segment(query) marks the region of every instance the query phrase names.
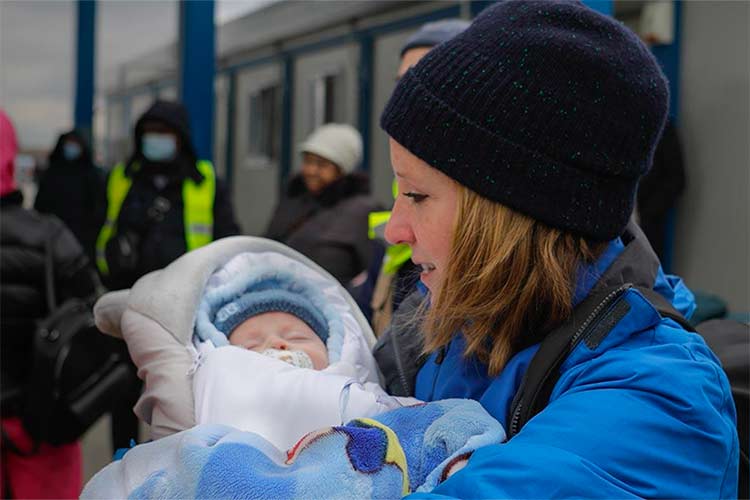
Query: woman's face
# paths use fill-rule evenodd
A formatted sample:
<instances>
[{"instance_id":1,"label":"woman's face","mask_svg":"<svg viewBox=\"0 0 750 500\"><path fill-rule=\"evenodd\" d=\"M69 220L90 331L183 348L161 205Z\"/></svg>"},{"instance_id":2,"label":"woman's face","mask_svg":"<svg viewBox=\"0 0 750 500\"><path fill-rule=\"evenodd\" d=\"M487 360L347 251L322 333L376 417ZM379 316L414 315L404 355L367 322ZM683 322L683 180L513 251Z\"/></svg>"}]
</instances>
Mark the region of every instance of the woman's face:
<instances>
[{"instance_id":1,"label":"woman's face","mask_svg":"<svg viewBox=\"0 0 750 500\"><path fill-rule=\"evenodd\" d=\"M304 183L309 192L315 195L321 192L327 186L342 176L341 169L335 164L329 160L313 153L303 152L302 167L301 171Z\"/></svg>"},{"instance_id":2,"label":"woman's face","mask_svg":"<svg viewBox=\"0 0 750 500\"><path fill-rule=\"evenodd\" d=\"M452 242L454 220L458 204L458 188L455 182L437 169L431 167L395 141L390 139L390 152L392 165L398 184L398 194L385 233L386 239L393 244L405 243L412 248L412 261L422 268L420 278L435 297L437 295L447 268Z\"/></svg>"}]
</instances>

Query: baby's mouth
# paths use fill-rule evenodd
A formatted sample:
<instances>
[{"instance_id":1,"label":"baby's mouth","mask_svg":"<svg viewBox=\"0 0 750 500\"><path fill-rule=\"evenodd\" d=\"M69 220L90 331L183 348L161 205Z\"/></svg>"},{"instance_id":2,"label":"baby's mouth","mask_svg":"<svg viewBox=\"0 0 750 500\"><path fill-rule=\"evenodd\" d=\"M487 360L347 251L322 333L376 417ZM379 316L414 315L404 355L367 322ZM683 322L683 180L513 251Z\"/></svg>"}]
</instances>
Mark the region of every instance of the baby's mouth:
<instances>
[{"instance_id":1,"label":"baby's mouth","mask_svg":"<svg viewBox=\"0 0 750 500\"><path fill-rule=\"evenodd\" d=\"M313 369L313 364L309 355L303 351L291 350L265 349L261 354L284 362L296 367L303 368Z\"/></svg>"}]
</instances>

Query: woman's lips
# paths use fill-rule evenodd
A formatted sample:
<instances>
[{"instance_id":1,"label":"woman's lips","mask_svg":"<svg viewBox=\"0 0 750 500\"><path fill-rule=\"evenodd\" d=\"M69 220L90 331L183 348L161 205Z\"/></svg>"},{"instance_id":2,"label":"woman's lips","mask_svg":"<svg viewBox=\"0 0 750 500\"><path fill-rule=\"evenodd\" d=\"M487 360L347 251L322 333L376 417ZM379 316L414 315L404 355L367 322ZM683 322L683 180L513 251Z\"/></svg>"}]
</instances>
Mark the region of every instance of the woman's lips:
<instances>
[{"instance_id":1,"label":"woman's lips","mask_svg":"<svg viewBox=\"0 0 750 500\"><path fill-rule=\"evenodd\" d=\"M420 269L420 278L423 282L436 268L435 265L428 263L420 263L422 264L417 264Z\"/></svg>"}]
</instances>

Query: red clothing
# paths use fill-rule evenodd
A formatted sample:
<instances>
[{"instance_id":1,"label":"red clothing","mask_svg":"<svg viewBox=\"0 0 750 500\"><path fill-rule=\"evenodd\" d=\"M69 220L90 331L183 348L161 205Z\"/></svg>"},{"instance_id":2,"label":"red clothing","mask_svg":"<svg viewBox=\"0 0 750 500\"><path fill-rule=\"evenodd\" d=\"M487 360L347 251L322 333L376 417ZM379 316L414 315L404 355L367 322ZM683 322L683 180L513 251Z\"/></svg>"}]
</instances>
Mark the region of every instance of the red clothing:
<instances>
[{"instance_id":1,"label":"red clothing","mask_svg":"<svg viewBox=\"0 0 750 500\"><path fill-rule=\"evenodd\" d=\"M3 196L16 190L16 184L14 178L14 159L18 149L17 144L17 140L14 128L7 114L0 108L0 196Z\"/></svg>"},{"instance_id":2,"label":"red clothing","mask_svg":"<svg viewBox=\"0 0 750 500\"><path fill-rule=\"evenodd\" d=\"M42 444L33 456L23 456L13 453L7 445L2 447L2 472L0 478L2 489L2 498L44 499L49 498L78 498L82 487L82 455L80 443L76 442L58 446ZM32 440L23 428L20 419L16 417L2 418L2 429L5 435L21 452L30 452L33 447ZM5 490L9 486L10 491Z\"/></svg>"}]
</instances>

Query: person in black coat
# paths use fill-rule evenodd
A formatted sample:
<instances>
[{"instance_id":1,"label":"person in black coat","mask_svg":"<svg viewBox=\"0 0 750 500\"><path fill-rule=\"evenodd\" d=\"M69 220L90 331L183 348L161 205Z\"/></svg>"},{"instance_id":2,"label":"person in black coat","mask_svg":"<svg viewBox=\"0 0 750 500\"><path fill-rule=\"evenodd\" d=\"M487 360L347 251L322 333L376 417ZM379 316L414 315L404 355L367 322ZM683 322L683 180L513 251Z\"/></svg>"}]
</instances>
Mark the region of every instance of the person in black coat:
<instances>
[{"instance_id":1,"label":"person in black coat","mask_svg":"<svg viewBox=\"0 0 750 500\"><path fill-rule=\"evenodd\" d=\"M667 248L667 230L670 213L675 206L686 185L685 170L681 145L677 131L672 121L668 120L656 149L651 170L640 182L637 195L637 208L639 219L639 224L646 235L654 250L662 262L669 258L666 254Z\"/></svg>"},{"instance_id":2,"label":"person in black coat","mask_svg":"<svg viewBox=\"0 0 750 500\"><path fill-rule=\"evenodd\" d=\"M32 361L34 334L38 321L50 314L46 298L46 261L48 253L52 256L55 296L63 301L73 297L84 298L96 293L99 283L97 275L84 251L70 230L55 216L42 214L23 208L23 196L15 184L13 159L16 152L15 134L6 115L0 110L0 240L0 367L2 382L2 463L3 471L2 498L66 498L78 496L81 487L82 459L80 444L76 442L56 446L40 442L38 448L27 446L32 440L20 420L20 407ZM50 472L48 464L52 462L59 464ZM31 476L37 481L28 481Z\"/></svg>"},{"instance_id":3,"label":"person in black coat","mask_svg":"<svg viewBox=\"0 0 750 500\"><path fill-rule=\"evenodd\" d=\"M362 140L358 131L349 125L330 123L317 128L300 146L302 164L299 173L290 180L286 193L278 204L268 225L265 236L284 243L310 258L330 273L346 287L358 274L365 270L370 258L371 246L368 236L368 213L381 208L370 195L369 178L366 173L357 169L362 159Z\"/></svg>"},{"instance_id":4,"label":"person in black coat","mask_svg":"<svg viewBox=\"0 0 750 500\"><path fill-rule=\"evenodd\" d=\"M84 136L74 129L61 135L49 157L48 167L41 177L34 207L38 212L53 214L60 218L73 233L93 263L96 237L104 219L104 207L102 197L105 191L105 173L93 163L91 150Z\"/></svg>"}]
</instances>

